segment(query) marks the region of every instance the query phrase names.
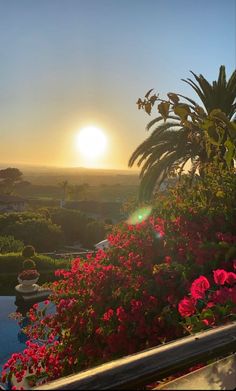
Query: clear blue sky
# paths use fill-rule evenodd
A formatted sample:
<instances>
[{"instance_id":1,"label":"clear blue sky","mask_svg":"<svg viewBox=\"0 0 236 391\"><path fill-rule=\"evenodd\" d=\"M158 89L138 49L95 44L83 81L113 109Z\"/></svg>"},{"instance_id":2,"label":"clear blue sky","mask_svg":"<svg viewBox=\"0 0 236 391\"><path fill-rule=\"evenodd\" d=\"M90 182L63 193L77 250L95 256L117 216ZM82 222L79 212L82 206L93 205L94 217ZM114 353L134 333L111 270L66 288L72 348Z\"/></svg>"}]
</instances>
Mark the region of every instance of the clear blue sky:
<instances>
[{"instance_id":1,"label":"clear blue sky","mask_svg":"<svg viewBox=\"0 0 236 391\"><path fill-rule=\"evenodd\" d=\"M191 76L189 70L202 74L210 81L217 79L219 66L223 63L229 76L236 67L236 0L230 0L164 0L0 0L0 162L14 163L18 162L47 165L80 166L84 163L74 144L76 130L91 123L103 128L108 136L109 148L97 164L109 168L125 168L130 155L136 147L147 135L144 128L150 118L143 112L138 111L135 103L138 97L143 95L151 88L155 88L164 97L168 91L183 93L194 98L193 90L180 80Z\"/></svg>"}]
</instances>

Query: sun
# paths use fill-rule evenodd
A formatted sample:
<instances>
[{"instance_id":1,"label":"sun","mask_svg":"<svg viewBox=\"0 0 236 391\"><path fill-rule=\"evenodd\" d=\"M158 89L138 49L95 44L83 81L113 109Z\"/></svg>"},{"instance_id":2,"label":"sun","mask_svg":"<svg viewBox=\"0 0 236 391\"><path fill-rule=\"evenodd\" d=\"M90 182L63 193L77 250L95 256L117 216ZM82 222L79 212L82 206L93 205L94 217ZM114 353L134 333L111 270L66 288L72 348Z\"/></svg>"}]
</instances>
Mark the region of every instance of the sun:
<instances>
[{"instance_id":1,"label":"sun","mask_svg":"<svg viewBox=\"0 0 236 391\"><path fill-rule=\"evenodd\" d=\"M89 126L82 128L79 132L76 137L76 144L81 154L86 158L92 160L104 154L107 144L107 139L103 131L99 128L95 126Z\"/></svg>"}]
</instances>

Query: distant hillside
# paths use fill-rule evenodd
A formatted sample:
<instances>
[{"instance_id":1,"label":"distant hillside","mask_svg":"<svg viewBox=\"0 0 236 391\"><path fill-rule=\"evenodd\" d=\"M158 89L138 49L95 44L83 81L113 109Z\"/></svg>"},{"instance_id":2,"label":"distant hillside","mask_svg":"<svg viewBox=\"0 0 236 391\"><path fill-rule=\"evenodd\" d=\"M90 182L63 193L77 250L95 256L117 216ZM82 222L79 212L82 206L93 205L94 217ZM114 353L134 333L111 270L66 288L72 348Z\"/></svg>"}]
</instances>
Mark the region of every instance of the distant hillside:
<instances>
[{"instance_id":1,"label":"distant hillside","mask_svg":"<svg viewBox=\"0 0 236 391\"><path fill-rule=\"evenodd\" d=\"M35 185L57 185L61 182L66 180L72 184L77 184L88 183L89 185L96 186L104 184L109 185L119 184L124 185L128 184L131 185L138 185L139 181L138 172L131 170L98 169L94 169L79 167L64 167L60 168L56 167L32 166L13 163L15 164L0 164L0 169L8 167L17 167L24 173L24 179Z\"/></svg>"}]
</instances>

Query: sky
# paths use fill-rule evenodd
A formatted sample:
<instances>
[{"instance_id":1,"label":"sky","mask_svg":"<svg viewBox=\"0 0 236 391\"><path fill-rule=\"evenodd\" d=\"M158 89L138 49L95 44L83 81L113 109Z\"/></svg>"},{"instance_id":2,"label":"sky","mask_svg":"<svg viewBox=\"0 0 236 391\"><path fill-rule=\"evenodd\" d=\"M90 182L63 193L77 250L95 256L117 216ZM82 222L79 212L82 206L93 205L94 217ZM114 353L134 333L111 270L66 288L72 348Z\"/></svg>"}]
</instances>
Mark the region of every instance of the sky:
<instances>
[{"instance_id":1,"label":"sky","mask_svg":"<svg viewBox=\"0 0 236 391\"><path fill-rule=\"evenodd\" d=\"M22 164L69 167L69 166L92 166L100 168L124 169L128 167L128 160L133 151L148 135L144 127L153 118L137 109L136 102L139 97L143 97L148 90L153 88L165 99L167 92L177 92L196 98L192 89L180 79L191 77L190 70L203 75L211 82L217 78L220 65L225 65L228 77L236 67L236 0L177 0L0 0L0 162L11 165ZM91 163L81 153L76 142L79 130L90 125L102 129L107 139L107 148L101 156Z\"/></svg>"}]
</instances>

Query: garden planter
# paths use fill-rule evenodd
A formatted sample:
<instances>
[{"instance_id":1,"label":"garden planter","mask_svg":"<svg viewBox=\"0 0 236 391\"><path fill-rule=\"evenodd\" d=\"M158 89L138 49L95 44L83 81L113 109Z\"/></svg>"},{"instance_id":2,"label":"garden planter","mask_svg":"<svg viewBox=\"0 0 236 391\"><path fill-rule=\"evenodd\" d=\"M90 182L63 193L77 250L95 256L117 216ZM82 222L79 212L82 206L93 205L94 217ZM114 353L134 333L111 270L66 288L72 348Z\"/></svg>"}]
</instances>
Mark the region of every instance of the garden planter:
<instances>
[{"instance_id":1,"label":"garden planter","mask_svg":"<svg viewBox=\"0 0 236 391\"><path fill-rule=\"evenodd\" d=\"M37 282L39 278L38 276L37 278L30 280L21 280L18 276L18 282L22 285L22 289L25 291L31 292L29 291L35 291L35 285Z\"/></svg>"}]
</instances>

